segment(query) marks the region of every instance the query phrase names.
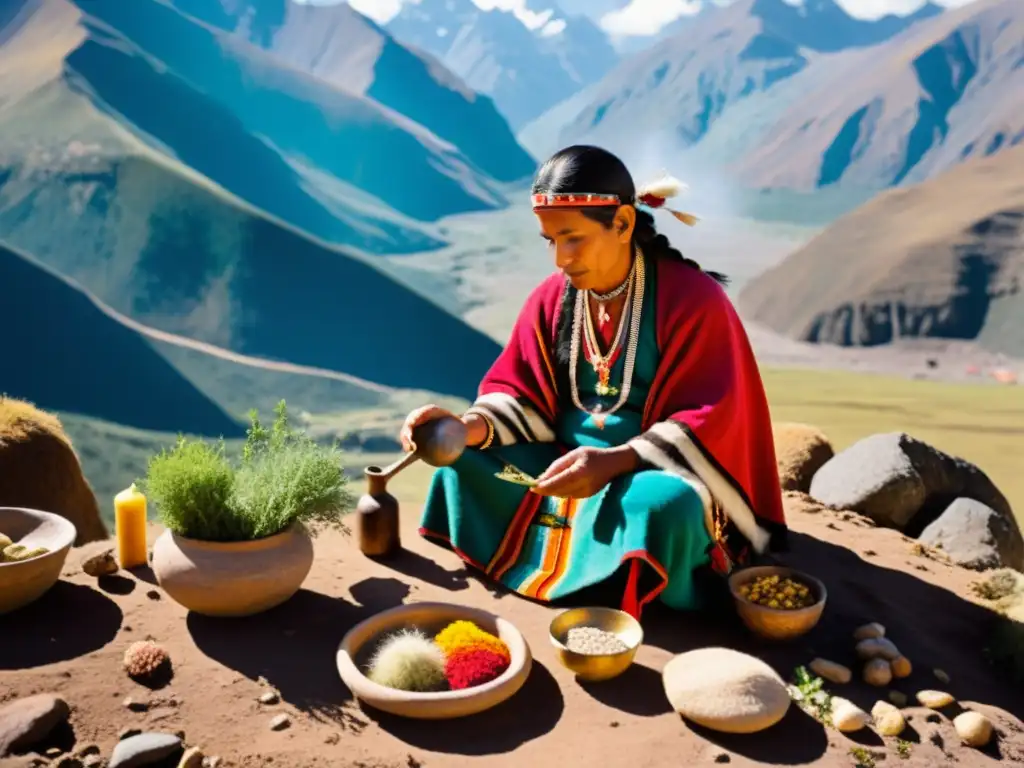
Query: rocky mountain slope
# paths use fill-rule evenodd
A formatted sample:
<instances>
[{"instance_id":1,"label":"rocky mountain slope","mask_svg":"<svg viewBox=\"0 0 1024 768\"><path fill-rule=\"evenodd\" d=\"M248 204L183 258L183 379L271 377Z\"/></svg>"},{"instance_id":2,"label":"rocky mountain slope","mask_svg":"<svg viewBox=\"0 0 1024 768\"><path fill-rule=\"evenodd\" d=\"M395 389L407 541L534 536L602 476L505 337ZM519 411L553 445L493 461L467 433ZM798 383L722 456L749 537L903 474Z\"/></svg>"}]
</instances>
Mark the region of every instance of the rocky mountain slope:
<instances>
[{"instance_id":1,"label":"rocky mountain slope","mask_svg":"<svg viewBox=\"0 0 1024 768\"><path fill-rule=\"evenodd\" d=\"M919 25L876 48L815 65L795 79L793 95L766 134L732 168L734 175L753 187L769 186L805 190L834 185L874 189L927 179L969 158L986 156L1024 140L1024 4L1014 0L981 0Z\"/></svg>"},{"instance_id":2,"label":"rocky mountain slope","mask_svg":"<svg viewBox=\"0 0 1024 768\"><path fill-rule=\"evenodd\" d=\"M544 111L604 76L619 58L606 35L590 18L580 15L564 16L553 9L544 25L537 29L529 29L510 12L499 9L481 10L470 0L423 0L417 3L405 3L398 15L387 24L387 31L403 43L432 54L476 91L491 97L513 128L518 128Z\"/></svg>"},{"instance_id":3,"label":"rocky mountain slope","mask_svg":"<svg viewBox=\"0 0 1024 768\"><path fill-rule=\"evenodd\" d=\"M833 0L816 0L797 7L782 0L741 0L727 7L709 8L695 17L683 19L679 31L646 50L624 60L594 88L586 104L579 107L569 122L554 120L543 146L530 146L531 152L542 153L554 146L585 140L618 147L636 141L636 125L657 126L678 149L696 144L732 106L757 93L767 91L811 67L813 62L824 54L875 44L937 14L940 9L930 4L909 16L866 21L852 18Z\"/></svg>"},{"instance_id":4,"label":"rocky mountain slope","mask_svg":"<svg viewBox=\"0 0 1024 768\"><path fill-rule=\"evenodd\" d=\"M412 120L452 146L474 166L498 181L513 181L530 175L535 168L532 159L517 144L508 126L491 101L435 61L403 46L388 33L344 3L325 4L301 3L290 0L249 0L243 4L231 0L164 0L179 11L218 30L229 32L233 41L243 41L268 53L272 58L348 94L365 97L387 108L399 126ZM385 156L364 159L361 179L394 176L396 166ZM340 144L363 148L364 139L334 135L335 152ZM420 188L414 179L405 179L408 188ZM86 0L84 7L94 8L95 3Z\"/></svg>"},{"instance_id":5,"label":"rocky mountain slope","mask_svg":"<svg viewBox=\"0 0 1024 768\"><path fill-rule=\"evenodd\" d=\"M334 89L315 78L276 63L268 54L188 19L164 3L146 0L128 6L104 0L82 0L90 15L62 0L19 0L0 40L0 231L7 242L75 282L120 313L156 329L215 345L234 353L348 374L378 384L469 396L498 351L497 343L384 275L357 254L334 245L355 241L370 251L390 242L397 251L437 243L414 221L458 209L471 210L501 204L494 182L456 149L418 125L369 99ZM442 337L458 355L458 365L436 343Z\"/></svg>"},{"instance_id":6,"label":"rocky mountain slope","mask_svg":"<svg viewBox=\"0 0 1024 768\"><path fill-rule=\"evenodd\" d=\"M1018 146L987 158L972 159L921 185L886 192L832 224L805 246L747 286L739 296L739 305L746 317L792 337L822 343L871 346L915 336L975 340L993 350L1015 356L1024 356L1024 147Z\"/></svg>"}]
</instances>

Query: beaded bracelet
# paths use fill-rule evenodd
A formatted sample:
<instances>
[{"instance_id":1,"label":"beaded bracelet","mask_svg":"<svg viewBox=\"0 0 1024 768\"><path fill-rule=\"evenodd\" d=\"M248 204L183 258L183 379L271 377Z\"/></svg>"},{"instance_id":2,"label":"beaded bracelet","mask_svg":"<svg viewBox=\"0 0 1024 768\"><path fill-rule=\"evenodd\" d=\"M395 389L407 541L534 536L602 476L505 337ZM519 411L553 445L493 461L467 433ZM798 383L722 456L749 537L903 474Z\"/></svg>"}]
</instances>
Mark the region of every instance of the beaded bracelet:
<instances>
[{"instance_id":1,"label":"beaded bracelet","mask_svg":"<svg viewBox=\"0 0 1024 768\"><path fill-rule=\"evenodd\" d=\"M472 414L479 416L484 422L487 428L487 435L484 441L478 446L476 446L477 450L485 450L489 448L493 442L495 437L495 428L492 420L482 409L475 407L470 407L463 416L463 418Z\"/></svg>"}]
</instances>

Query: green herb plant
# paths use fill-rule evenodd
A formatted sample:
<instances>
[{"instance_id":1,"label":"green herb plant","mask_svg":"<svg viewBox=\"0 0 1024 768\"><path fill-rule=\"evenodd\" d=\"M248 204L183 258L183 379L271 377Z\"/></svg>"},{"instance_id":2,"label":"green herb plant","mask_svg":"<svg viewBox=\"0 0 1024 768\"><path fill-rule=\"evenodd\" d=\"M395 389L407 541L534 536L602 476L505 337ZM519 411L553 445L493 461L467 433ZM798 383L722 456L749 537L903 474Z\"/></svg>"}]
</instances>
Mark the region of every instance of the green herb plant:
<instances>
[{"instance_id":1,"label":"green herb plant","mask_svg":"<svg viewBox=\"0 0 1024 768\"><path fill-rule=\"evenodd\" d=\"M222 440L215 443L179 436L175 446L149 459L146 478L140 484L155 506L161 522L174 533L192 539L221 542L248 541L280 533L295 523L307 524L312 534L324 526L345 530L344 519L353 502L336 445L326 448L292 427L284 400L276 405L274 423L268 428L262 423L256 410L249 412L250 424L239 462L231 463Z\"/></svg>"},{"instance_id":2,"label":"green herb plant","mask_svg":"<svg viewBox=\"0 0 1024 768\"><path fill-rule=\"evenodd\" d=\"M806 712L816 719L826 725L831 725L831 715L832 705L831 696L824 688L824 682L821 678L811 674L805 666L795 668L793 682L788 688L791 698Z\"/></svg>"}]
</instances>

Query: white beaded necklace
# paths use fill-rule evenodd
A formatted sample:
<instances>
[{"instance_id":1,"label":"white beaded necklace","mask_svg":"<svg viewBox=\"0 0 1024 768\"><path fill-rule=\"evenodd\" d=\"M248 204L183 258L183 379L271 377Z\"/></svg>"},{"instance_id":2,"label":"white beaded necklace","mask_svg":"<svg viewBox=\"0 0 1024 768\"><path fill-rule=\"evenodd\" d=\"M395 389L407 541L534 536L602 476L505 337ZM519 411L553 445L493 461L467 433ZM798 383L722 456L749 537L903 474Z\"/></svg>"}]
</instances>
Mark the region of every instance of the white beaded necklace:
<instances>
[{"instance_id":1,"label":"white beaded necklace","mask_svg":"<svg viewBox=\"0 0 1024 768\"><path fill-rule=\"evenodd\" d=\"M627 302L630 321L628 337L626 343L623 382L618 398L614 405L605 411L600 405L592 411L584 407L580 399L576 373L582 336L587 332L588 353L599 380L598 395L604 387L606 394L613 394L607 384L607 378L610 373L610 362L622 337L621 332L627 310L624 306L616 338L609 350L604 356L599 354L590 313L589 299L591 292L586 290L578 291L574 309L570 348L570 385L572 401L575 407L592 416L598 428L603 429L606 418L621 408L628 401L638 344L644 293L645 264L642 252L638 248L627 289Z\"/></svg>"}]
</instances>

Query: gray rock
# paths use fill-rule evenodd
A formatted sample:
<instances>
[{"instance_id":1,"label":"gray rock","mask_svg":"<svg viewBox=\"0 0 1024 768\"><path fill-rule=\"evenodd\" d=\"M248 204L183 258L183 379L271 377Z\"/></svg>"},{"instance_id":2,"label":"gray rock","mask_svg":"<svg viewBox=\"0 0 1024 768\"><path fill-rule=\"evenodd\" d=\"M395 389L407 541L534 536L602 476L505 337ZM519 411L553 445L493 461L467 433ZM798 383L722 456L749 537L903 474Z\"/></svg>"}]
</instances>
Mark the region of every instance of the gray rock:
<instances>
[{"instance_id":1,"label":"gray rock","mask_svg":"<svg viewBox=\"0 0 1024 768\"><path fill-rule=\"evenodd\" d=\"M941 549L957 564L973 570L984 570L1005 567L1018 568L1024 546L1019 529L996 511L976 500L960 498L954 501L939 518L924 529L919 538L922 544Z\"/></svg>"},{"instance_id":2,"label":"gray rock","mask_svg":"<svg viewBox=\"0 0 1024 768\"><path fill-rule=\"evenodd\" d=\"M810 495L829 507L854 511L871 518L880 525L899 529L916 536L942 512L945 507L957 497L970 498L981 502L1009 521L1014 520L1009 503L983 471L969 462L948 455L904 433L883 433L864 438L833 457L816 472L811 482Z\"/></svg>"},{"instance_id":3,"label":"gray rock","mask_svg":"<svg viewBox=\"0 0 1024 768\"><path fill-rule=\"evenodd\" d=\"M0 708L0 758L16 751L25 751L45 739L53 729L68 719L70 712L68 705L62 698L48 694L40 694L14 700Z\"/></svg>"},{"instance_id":4,"label":"gray rock","mask_svg":"<svg viewBox=\"0 0 1024 768\"><path fill-rule=\"evenodd\" d=\"M119 742L114 748L108 764L110 768L136 768L149 765L166 759L179 752L183 749L181 740L176 736L164 733L147 732L130 737Z\"/></svg>"},{"instance_id":5,"label":"gray rock","mask_svg":"<svg viewBox=\"0 0 1024 768\"><path fill-rule=\"evenodd\" d=\"M287 714L281 713L272 718L269 725L270 729L276 731L285 729L289 727L291 723L290 719Z\"/></svg>"}]
</instances>

